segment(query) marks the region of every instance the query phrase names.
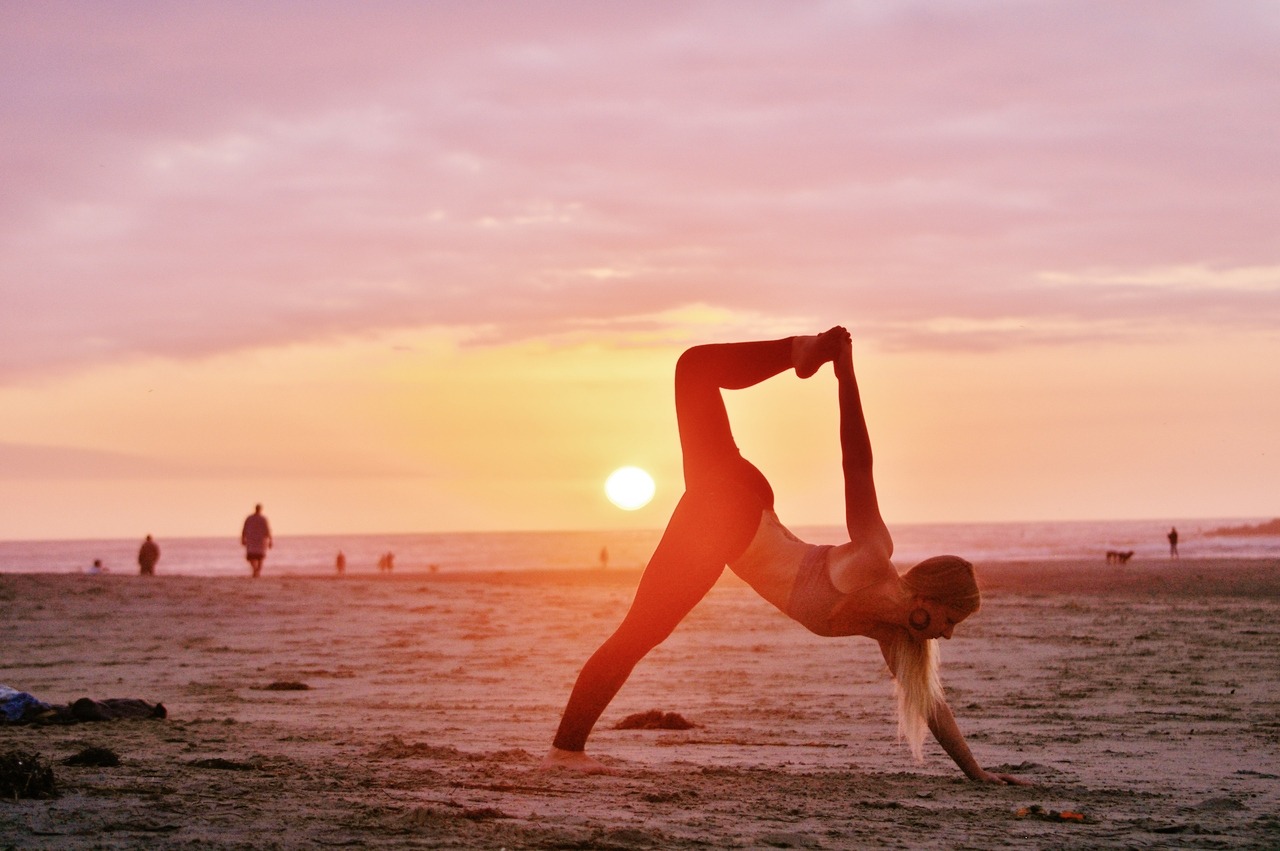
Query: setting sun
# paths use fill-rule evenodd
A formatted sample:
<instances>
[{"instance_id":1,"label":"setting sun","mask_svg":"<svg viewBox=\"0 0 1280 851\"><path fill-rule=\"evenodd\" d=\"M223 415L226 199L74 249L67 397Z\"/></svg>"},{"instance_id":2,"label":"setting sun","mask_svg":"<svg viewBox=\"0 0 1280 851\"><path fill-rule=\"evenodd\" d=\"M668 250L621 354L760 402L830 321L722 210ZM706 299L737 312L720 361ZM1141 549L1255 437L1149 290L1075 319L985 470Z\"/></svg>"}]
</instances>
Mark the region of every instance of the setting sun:
<instances>
[{"instance_id":1,"label":"setting sun","mask_svg":"<svg viewBox=\"0 0 1280 851\"><path fill-rule=\"evenodd\" d=\"M613 504L625 510L636 510L648 504L654 496L655 484L651 476L645 471L637 467L627 466L614 471L605 482L605 493Z\"/></svg>"}]
</instances>

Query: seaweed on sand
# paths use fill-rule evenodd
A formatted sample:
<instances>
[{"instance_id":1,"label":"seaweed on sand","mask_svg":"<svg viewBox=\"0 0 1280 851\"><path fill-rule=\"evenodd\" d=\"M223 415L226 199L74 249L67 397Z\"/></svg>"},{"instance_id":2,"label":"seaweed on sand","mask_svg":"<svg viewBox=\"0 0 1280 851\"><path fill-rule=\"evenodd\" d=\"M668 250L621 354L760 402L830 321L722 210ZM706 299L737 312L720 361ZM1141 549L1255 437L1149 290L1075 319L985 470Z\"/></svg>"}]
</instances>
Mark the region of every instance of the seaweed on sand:
<instances>
[{"instance_id":1,"label":"seaweed on sand","mask_svg":"<svg viewBox=\"0 0 1280 851\"><path fill-rule=\"evenodd\" d=\"M13 799L26 798L53 798L56 794L56 785L52 766L38 753L13 750L0 753L0 797Z\"/></svg>"},{"instance_id":2,"label":"seaweed on sand","mask_svg":"<svg viewBox=\"0 0 1280 851\"><path fill-rule=\"evenodd\" d=\"M664 712L655 709L627 716L615 725L615 729L655 729L684 730L691 729L697 726L676 712Z\"/></svg>"}]
</instances>

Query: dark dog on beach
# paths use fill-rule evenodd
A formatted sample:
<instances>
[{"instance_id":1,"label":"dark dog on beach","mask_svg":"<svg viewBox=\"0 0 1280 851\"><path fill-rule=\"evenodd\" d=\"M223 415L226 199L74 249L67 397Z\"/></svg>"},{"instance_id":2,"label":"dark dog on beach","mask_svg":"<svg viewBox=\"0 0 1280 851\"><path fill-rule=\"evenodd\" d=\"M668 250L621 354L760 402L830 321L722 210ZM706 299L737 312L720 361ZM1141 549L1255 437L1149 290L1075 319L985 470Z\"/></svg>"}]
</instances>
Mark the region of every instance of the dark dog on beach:
<instances>
[{"instance_id":1,"label":"dark dog on beach","mask_svg":"<svg viewBox=\"0 0 1280 851\"><path fill-rule=\"evenodd\" d=\"M1132 557L1135 551L1123 551L1109 550L1106 554L1106 559L1107 563L1113 563L1126 564Z\"/></svg>"}]
</instances>

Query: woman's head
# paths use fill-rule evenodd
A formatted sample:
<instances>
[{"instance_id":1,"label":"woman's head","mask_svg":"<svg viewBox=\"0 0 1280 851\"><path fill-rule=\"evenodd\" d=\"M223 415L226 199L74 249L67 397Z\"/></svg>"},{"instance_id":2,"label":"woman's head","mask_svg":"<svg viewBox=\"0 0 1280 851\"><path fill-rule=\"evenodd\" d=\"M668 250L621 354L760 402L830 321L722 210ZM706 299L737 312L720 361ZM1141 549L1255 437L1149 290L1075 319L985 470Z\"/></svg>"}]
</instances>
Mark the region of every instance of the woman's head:
<instances>
[{"instance_id":1,"label":"woman's head","mask_svg":"<svg viewBox=\"0 0 1280 851\"><path fill-rule=\"evenodd\" d=\"M920 598L948 609L962 618L976 612L980 606L980 593L972 563L956 556L944 555L927 559L912 567L902 578L907 588Z\"/></svg>"}]
</instances>

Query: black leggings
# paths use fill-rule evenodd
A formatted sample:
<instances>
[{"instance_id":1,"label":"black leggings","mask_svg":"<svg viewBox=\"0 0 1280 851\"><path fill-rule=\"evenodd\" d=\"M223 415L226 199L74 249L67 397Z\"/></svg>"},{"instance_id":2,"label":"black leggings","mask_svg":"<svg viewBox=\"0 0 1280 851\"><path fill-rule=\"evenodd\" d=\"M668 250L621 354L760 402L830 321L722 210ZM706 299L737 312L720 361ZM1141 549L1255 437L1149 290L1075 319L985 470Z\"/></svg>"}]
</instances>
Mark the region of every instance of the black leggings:
<instances>
[{"instance_id":1,"label":"black leggings","mask_svg":"<svg viewBox=\"0 0 1280 851\"><path fill-rule=\"evenodd\" d=\"M684 352L677 363L675 379L676 410L683 456L685 489L646 568L629 610L622 623L585 664L572 691L553 744L562 750L581 751L597 720L642 657L664 640L719 579L725 565L743 552L757 530L762 512L773 507L773 491L762 473L743 458L735 445L720 390L750 387L792 367L791 339L697 346Z\"/></svg>"}]
</instances>

